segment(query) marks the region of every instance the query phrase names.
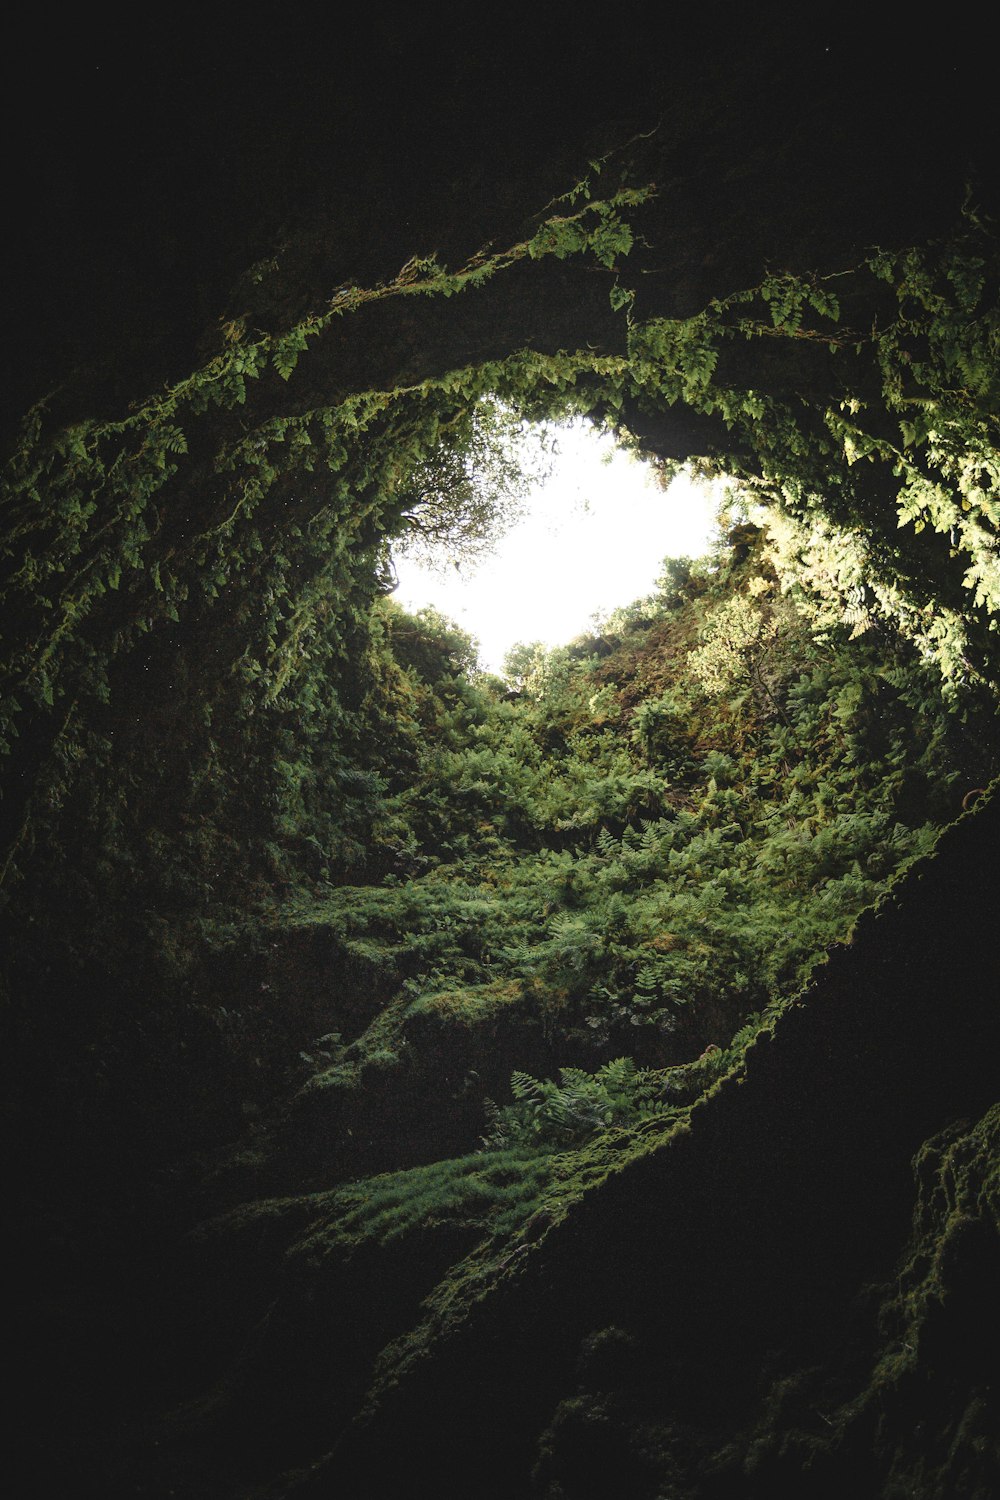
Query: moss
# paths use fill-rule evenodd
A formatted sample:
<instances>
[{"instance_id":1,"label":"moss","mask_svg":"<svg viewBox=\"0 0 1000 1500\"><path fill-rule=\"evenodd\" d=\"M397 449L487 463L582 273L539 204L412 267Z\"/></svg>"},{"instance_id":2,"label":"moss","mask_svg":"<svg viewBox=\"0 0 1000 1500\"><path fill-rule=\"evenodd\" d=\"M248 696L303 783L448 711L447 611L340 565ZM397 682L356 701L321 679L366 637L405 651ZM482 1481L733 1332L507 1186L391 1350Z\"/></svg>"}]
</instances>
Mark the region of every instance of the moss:
<instances>
[{"instance_id":1,"label":"moss","mask_svg":"<svg viewBox=\"0 0 1000 1500\"><path fill-rule=\"evenodd\" d=\"M333 1243L353 1251L372 1240L381 1244L447 1221L486 1233L490 1239L500 1241L524 1223L544 1198L555 1171L551 1158L523 1151L472 1155L373 1178L338 1190L328 1201L334 1212L324 1225L297 1246L296 1253L314 1257L319 1245Z\"/></svg>"},{"instance_id":2,"label":"moss","mask_svg":"<svg viewBox=\"0 0 1000 1500\"><path fill-rule=\"evenodd\" d=\"M414 1328L385 1348L379 1358L367 1403L368 1412L376 1410L385 1396L433 1354L435 1347L456 1335L478 1307L505 1284L529 1272L532 1257L541 1252L549 1235L572 1219L574 1207L616 1173L626 1172L637 1160L668 1145L687 1129L684 1119L650 1122L631 1130L607 1131L576 1150L528 1154L525 1159L531 1164L532 1195L515 1194L509 1210L495 1216L492 1234L452 1267L424 1301L421 1318ZM496 1162L502 1165L507 1153L497 1153Z\"/></svg>"},{"instance_id":3,"label":"moss","mask_svg":"<svg viewBox=\"0 0 1000 1500\"><path fill-rule=\"evenodd\" d=\"M460 989L448 989L427 994L412 1003L407 1010L407 1018L424 1018L450 1025L474 1026L484 1021L509 1018L509 1009L524 1001L526 988L520 979L504 979Z\"/></svg>"},{"instance_id":4,"label":"moss","mask_svg":"<svg viewBox=\"0 0 1000 1500\"><path fill-rule=\"evenodd\" d=\"M851 1367L804 1368L775 1380L768 1392L756 1430L725 1457L725 1469L744 1473L751 1495L768 1494L806 1473L813 1493L834 1495L850 1474L858 1491L897 1500L916 1494L934 1500L960 1495L989 1500L1000 1478L1000 1407L995 1387L1000 1307L1000 1103L974 1126L956 1125L922 1145L912 1164L917 1189L912 1238L902 1257L894 1284L866 1296L871 1311L856 1323Z\"/></svg>"}]
</instances>

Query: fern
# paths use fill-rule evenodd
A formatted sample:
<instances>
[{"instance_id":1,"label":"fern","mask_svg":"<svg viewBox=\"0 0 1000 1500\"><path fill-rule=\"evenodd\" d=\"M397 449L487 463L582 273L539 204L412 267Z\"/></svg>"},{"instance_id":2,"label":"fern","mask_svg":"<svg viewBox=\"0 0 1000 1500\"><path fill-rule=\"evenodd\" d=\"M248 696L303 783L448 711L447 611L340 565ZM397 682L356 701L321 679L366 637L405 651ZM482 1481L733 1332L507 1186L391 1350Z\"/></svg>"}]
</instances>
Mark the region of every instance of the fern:
<instances>
[{"instance_id":1,"label":"fern","mask_svg":"<svg viewBox=\"0 0 1000 1500\"><path fill-rule=\"evenodd\" d=\"M632 1058L621 1057L605 1064L595 1072L568 1066L560 1069L558 1080L538 1079L519 1071L511 1076L512 1105L498 1108L491 1100L487 1112L488 1131L483 1143L491 1149L529 1144L548 1149L561 1147L605 1129L639 1124L650 1119L673 1120L677 1112L666 1097L666 1075L656 1070L640 1070Z\"/></svg>"}]
</instances>

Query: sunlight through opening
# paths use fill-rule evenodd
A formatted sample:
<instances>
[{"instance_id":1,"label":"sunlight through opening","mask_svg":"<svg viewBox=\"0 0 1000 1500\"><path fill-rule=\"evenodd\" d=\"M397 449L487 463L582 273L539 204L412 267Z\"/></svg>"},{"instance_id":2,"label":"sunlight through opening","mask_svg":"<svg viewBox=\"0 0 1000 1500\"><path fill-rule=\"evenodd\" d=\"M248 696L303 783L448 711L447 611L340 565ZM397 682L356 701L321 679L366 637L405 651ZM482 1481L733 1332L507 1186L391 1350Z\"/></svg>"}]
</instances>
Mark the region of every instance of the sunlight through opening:
<instances>
[{"instance_id":1,"label":"sunlight through opening","mask_svg":"<svg viewBox=\"0 0 1000 1500\"><path fill-rule=\"evenodd\" d=\"M703 481L681 473L663 490L652 467L624 450L582 418L557 428L557 450L549 479L532 489L524 516L498 542L494 553L475 567L446 563L434 568L410 555L396 558L397 601L410 612L431 605L478 639L480 666L499 673L508 650L516 643L540 641L549 647L564 644L591 629L600 618L651 593L666 557L702 557L712 543L725 481Z\"/></svg>"}]
</instances>

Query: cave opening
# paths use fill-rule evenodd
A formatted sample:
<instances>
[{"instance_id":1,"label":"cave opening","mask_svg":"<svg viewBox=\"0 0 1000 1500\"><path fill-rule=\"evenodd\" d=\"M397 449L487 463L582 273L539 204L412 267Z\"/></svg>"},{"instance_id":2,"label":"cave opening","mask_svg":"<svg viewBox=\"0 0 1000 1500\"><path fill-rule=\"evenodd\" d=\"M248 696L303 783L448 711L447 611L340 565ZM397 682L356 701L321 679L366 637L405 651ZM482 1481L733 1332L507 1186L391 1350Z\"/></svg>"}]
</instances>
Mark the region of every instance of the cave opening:
<instances>
[{"instance_id":1,"label":"cave opening","mask_svg":"<svg viewBox=\"0 0 1000 1500\"><path fill-rule=\"evenodd\" d=\"M947 237L873 250L817 235L808 264L791 225L778 260L762 252L772 218L710 250L694 228L678 252L673 201L652 191L648 137L622 164L601 160L507 241L452 265L414 254L382 281L307 279L313 243L257 264L193 373L125 407L65 424L58 400L30 414L9 465L3 606L10 695L4 706L7 1026L16 1048L8 1098L25 1146L9 1153L27 1265L23 1349L42 1331L27 1399L70 1408L48 1461L51 1473L217 1494L395 1494L415 1444L425 1443L447 1494L584 1496L621 1473L634 1494L771 1492L811 1471L873 1492L926 1465L905 1394L928 1377L942 1484L993 1462L990 1329L993 1005L989 785L996 772L997 495L995 241L974 205L955 215ZM414 482L475 450L477 403L492 392L532 421L592 413L666 471L691 459L740 479L756 508L727 531L711 567L666 567L652 605L515 664L505 685L476 672L463 631L404 607L385 588L386 549L413 517ZM120 1370L80 1396L92 1350Z\"/></svg>"},{"instance_id":2,"label":"cave opening","mask_svg":"<svg viewBox=\"0 0 1000 1500\"><path fill-rule=\"evenodd\" d=\"M704 557L715 535L726 482L698 480L685 471L669 479L583 418L524 435L536 460L545 454L545 467L531 474L519 508L504 525L497 521L485 557L459 557L440 542L431 557L394 548L395 599L411 613L428 606L453 619L478 642L480 669L499 674L512 647L533 643L552 648L584 634L598 621L651 595L667 559ZM490 476L480 471L472 476L477 488L491 484ZM529 462L526 454L517 456L522 473Z\"/></svg>"}]
</instances>

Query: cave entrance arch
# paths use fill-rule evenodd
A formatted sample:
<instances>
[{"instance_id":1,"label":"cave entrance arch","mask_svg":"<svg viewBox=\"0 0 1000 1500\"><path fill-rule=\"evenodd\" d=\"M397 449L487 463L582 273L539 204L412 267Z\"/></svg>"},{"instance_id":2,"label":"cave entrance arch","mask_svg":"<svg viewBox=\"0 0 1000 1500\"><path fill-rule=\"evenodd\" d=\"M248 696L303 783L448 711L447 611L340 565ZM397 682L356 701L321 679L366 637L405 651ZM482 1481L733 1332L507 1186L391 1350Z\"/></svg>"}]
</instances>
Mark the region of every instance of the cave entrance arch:
<instances>
[{"instance_id":1,"label":"cave entrance arch","mask_svg":"<svg viewBox=\"0 0 1000 1500\"><path fill-rule=\"evenodd\" d=\"M379 545L397 524L406 478L489 392L533 420L586 414L622 428L661 465L696 458L726 469L804 525L861 544L843 587L872 589L951 670L993 675L996 603L995 326L988 273L996 247L973 207L933 246L858 252L829 205L807 243L767 219L778 184L711 248L699 215L679 234L673 195L655 184L664 153L646 137L601 162L531 218L518 236L445 267L434 256L412 257L390 278L365 287L348 281L317 297L316 246L303 241L288 267L275 257L251 268L207 361L128 411L61 424L56 409L30 414L8 471L9 557L3 604L11 688L1 723L13 793L4 801L4 874L9 885L69 879L59 852L88 828L114 829L118 853L97 856L104 881L149 865L138 828L147 815L160 830L179 889L215 889L237 875L238 824L252 847L275 846L273 810L283 802L274 767L298 744L307 759L362 692L359 669ZM210 786L212 838L193 837L183 807ZM784 270L767 253L785 249Z\"/></svg>"}]
</instances>

